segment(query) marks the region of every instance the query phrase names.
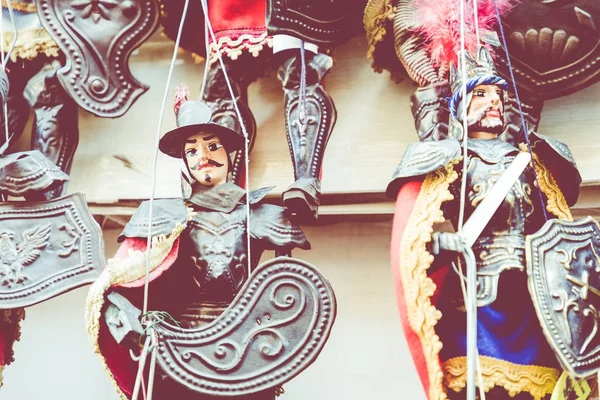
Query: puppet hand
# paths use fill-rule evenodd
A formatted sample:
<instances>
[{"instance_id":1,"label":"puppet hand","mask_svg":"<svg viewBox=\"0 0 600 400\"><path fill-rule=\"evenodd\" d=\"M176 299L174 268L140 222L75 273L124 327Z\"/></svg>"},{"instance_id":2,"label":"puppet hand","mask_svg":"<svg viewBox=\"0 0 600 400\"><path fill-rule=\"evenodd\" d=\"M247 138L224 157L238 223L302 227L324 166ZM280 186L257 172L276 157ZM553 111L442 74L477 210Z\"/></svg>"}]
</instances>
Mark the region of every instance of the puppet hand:
<instances>
[{"instance_id":1,"label":"puppet hand","mask_svg":"<svg viewBox=\"0 0 600 400\"><path fill-rule=\"evenodd\" d=\"M431 247L431 253L434 255L438 255L444 251L458 252L459 253L463 252L464 246L464 241L462 237L456 233L448 232L435 232L432 234Z\"/></svg>"}]
</instances>

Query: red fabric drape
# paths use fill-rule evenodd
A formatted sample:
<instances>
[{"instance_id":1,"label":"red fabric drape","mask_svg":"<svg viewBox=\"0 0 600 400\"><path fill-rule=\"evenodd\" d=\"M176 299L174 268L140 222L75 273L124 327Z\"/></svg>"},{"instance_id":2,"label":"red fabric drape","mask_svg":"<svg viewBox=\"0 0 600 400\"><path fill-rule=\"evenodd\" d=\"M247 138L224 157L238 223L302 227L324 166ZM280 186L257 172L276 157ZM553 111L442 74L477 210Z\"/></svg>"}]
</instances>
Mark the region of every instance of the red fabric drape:
<instances>
[{"instance_id":1,"label":"red fabric drape","mask_svg":"<svg viewBox=\"0 0 600 400\"><path fill-rule=\"evenodd\" d=\"M128 348L118 345L109 331L104 319L104 314L100 318L100 328L98 342L101 352L105 359L108 366L121 390L130 398L133 391L138 364L131 359ZM132 303L138 307L142 307L145 277L134 281L114 286L108 290L116 290L121 294L128 298ZM121 245L114 258L116 260L121 260L127 258L130 251L133 250L146 251L147 240L140 238L127 238ZM179 243L179 239L177 239L166 258L155 270L150 273L150 282L153 282L173 265L178 255ZM151 288L149 295L153 294ZM160 294L153 293L158 296Z\"/></svg>"},{"instance_id":2,"label":"red fabric drape","mask_svg":"<svg viewBox=\"0 0 600 400\"><path fill-rule=\"evenodd\" d=\"M234 32L239 34L246 33L261 33L266 31L265 21L266 15L266 0L208 0L209 17L218 41L221 36L230 35L226 32Z\"/></svg>"},{"instance_id":3,"label":"red fabric drape","mask_svg":"<svg viewBox=\"0 0 600 400\"><path fill-rule=\"evenodd\" d=\"M393 280L400 317L407 343L412 355L415 366L426 394L429 395L430 381L427 365L422 346L422 341L428 339L421 337L414 331L410 325L407 305L405 299L400 263L402 255L400 251L404 233L408 230L415 228L407 225L409 218L413 212L420 211L415 209L417 198L422 188L422 180L415 180L405 183L398 192L393 223L391 246L391 267ZM433 305L435 304L446 276L449 270L449 266L445 266L428 275L436 285L437 289L431 299Z\"/></svg>"}]
</instances>

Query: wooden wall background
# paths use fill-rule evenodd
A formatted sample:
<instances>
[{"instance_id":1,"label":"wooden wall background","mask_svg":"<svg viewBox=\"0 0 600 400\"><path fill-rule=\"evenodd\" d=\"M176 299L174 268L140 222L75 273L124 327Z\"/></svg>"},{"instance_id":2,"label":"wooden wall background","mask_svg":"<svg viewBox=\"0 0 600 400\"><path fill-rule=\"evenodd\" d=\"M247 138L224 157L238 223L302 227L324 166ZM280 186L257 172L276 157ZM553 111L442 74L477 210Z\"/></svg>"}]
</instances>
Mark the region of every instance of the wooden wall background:
<instances>
[{"instance_id":1,"label":"wooden wall background","mask_svg":"<svg viewBox=\"0 0 600 400\"><path fill-rule=\"evenodd\" d=\"M338 111L338 120L325 155L322 188L324 195L321 214L388 214L393 212L392 204L381 195L406 146L417 139L409 104L409 97L415 87L409 82L393 83L388 73L374 74L366 55L366 40L358 36L336 50L334 67L326 78L326 84L336 103ZM131 65L134 76L151 89L139 99L125 116L115 120L98 118L84 111L80 111L80 142L72 167L70 191L84 191L96 214L130 215L136 207L123 207L127 200L148 199L151 189L152 161L161 102L173 47L173 43L157 35L132 55ZM578 207L586 209L576 213L598 213L600 202L599 134L600 85L595 85L573 95L546 102L539 131L569 144L579 167L585 185ZM285 135L283 116L283 94L275 73L250 85L249 98L258 126L258 136L251 156L250 175L252 188L276 185L270 196L278 196L293 182L293 172ZM198 95L203 73L203 64L195 64L189 54L181 53L175 68L161 134L176 126L172 108L172 100L177 86L185 82L193 94ZM176 197L180 195L179 180L180 162L159 153L157 173L157 197ZM26 149L30 139L25 134L18 146Z\"/></svg>"}]
</instances>

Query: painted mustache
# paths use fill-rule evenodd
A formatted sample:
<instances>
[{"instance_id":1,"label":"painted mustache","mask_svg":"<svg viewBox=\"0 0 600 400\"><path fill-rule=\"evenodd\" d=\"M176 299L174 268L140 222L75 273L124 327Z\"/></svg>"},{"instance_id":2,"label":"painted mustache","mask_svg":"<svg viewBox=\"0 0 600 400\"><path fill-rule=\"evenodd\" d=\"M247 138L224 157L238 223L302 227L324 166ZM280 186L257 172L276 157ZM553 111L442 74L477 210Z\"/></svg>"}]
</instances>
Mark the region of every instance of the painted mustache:
<instances>
[{"instance_id":1,"label":"painted mustache","mask_svg":"<svg viewBox=\"0 0 600 400\"><path fill-rule=\"evenodd\" d=\"M223 166L225 165L218 162L211 159L210 159L204 163L199 162L190 168L193 170L199 170L206 167L210 166L214 166L218 168Z\"/></svg>"},{"instance_id":2,"label":"painted mustache","mask_svg":"<svg viewBox=\"0 0 600 400\"><path fill-rule=\"evenodd\" d=\"M488 106L481 110L475 115L468 119L468 125L471 126L481 122L485 118L490 111L493 114L498 114L492 116L503 121L504 119L503 111L498 107L492 106Z\"/></svg>"}]
</instances>

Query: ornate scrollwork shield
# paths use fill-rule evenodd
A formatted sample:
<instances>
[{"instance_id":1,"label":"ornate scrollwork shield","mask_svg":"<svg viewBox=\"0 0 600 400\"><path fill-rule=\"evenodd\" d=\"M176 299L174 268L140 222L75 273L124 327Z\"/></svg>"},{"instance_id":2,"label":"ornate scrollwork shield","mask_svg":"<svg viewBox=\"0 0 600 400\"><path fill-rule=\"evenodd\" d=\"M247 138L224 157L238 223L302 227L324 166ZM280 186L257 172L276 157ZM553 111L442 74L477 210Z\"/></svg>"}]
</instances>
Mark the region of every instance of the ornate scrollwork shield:
<instances>
[{"instance_id":1,"label":"ornate scrollwork shield","mask_svg":"<svg viewBox=\"0 0 600 400\"><path fill-rule=\"evenodd\" d=\"M527 237L526 243L528 282L534 305L545 335L547 339L565 370L578 377L587 377L600 370L600 331L599 327L600 293L600 226L591 216L581 220L572 222L553 219L548 221L538 232Z\"/></svg>"},{"instance_id":2,"label":"ornate scrollwork shield","mask_svg":"<svg viewBox=\"0 0 600 400\"><path fill-rule=\"evenodd\" d=\"M0 309L7 309L30 306L83 285L92 283L105 266L104 245L100 228L89 212L83 195L78 193L46 202L33 203L21 202L0 203Z\"/></svg>"},{"instance_id":3,"label":"ornate scrollwork shield","mask_svg":"<svg viewBox=\"0 0 600 400\"><path fill-rule=\"evenodd\" d=\"M170 377L191 389L202 393L226 397L250 394L274 387L288 381L307 367L316 359L328 338L336 316L336 302L334 292L326 278L313 266L303 261L291 258L280 257L261 264L254 272L226 311L212 323L199 329L184 329L162 322L156 327L159 336L158 361L161 367Z\"/></svg>"},{"instance_id":4,"label":"ornate scrollwork shield","mask_svg":"<svg viewBox=\"0 0 600 400\"><path fill-rule=\"evenodd\" d=\"M66 57L66 65L58 70L58 77L62 85L82 108L100 117L118 117L124 114L138 97L148 90L148 86L142 84L133 77L129 69L128 62L130 54L152 34L157 26L159 13L158 0L37 0L38 13L44 27L56 42Z\"/></svg>"}]
</instances>

